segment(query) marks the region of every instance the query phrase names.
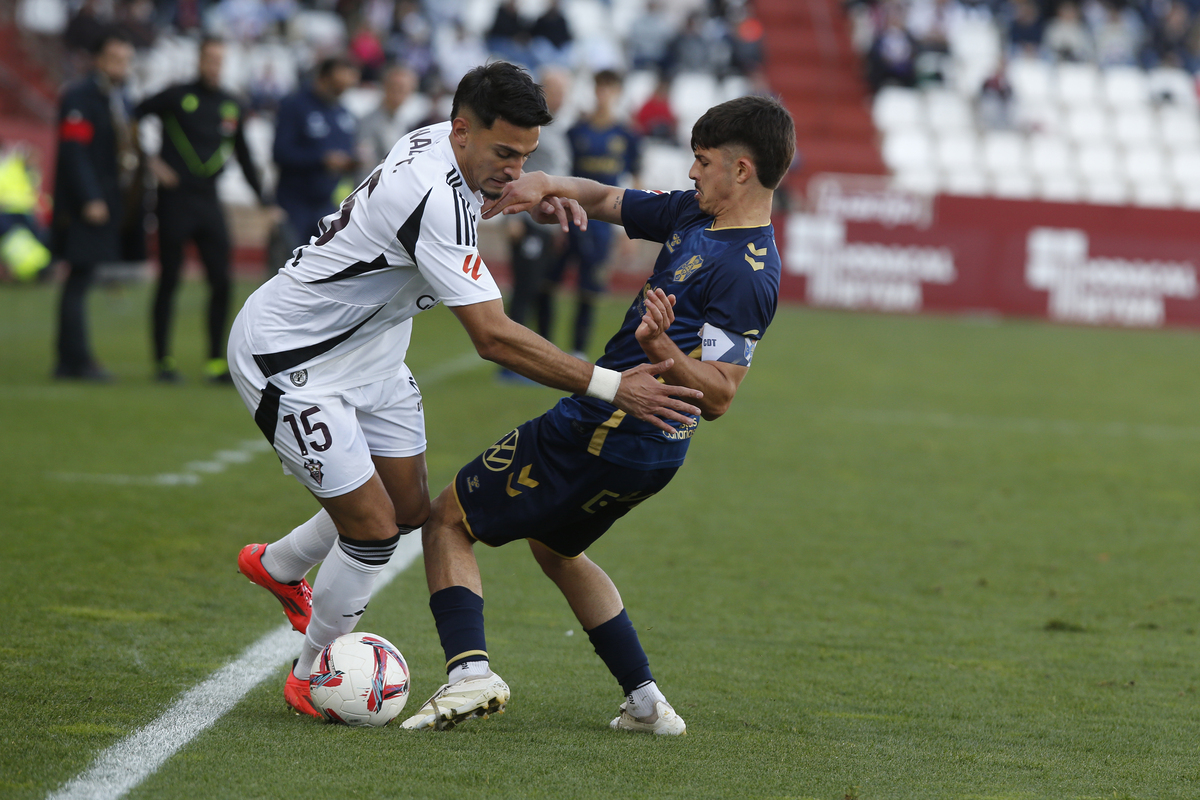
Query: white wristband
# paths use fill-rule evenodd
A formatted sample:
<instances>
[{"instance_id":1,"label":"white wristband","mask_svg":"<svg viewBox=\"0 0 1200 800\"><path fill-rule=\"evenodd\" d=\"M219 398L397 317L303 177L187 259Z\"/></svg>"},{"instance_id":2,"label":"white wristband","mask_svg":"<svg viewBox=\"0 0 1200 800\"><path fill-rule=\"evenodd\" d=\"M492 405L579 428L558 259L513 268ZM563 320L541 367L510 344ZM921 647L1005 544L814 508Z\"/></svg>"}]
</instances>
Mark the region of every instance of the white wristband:
<instances>
[{"instance_id":1,"label":"white wristband","mask_svg":"<svg viewBox=\"0 0 1200 800\"><path fill-rule=\"evenodd\" d=\"M586 396L612 403L618 390L621 379L621 373L616 371L595 366L586 392Z\"/></svg>"}]
</instances>

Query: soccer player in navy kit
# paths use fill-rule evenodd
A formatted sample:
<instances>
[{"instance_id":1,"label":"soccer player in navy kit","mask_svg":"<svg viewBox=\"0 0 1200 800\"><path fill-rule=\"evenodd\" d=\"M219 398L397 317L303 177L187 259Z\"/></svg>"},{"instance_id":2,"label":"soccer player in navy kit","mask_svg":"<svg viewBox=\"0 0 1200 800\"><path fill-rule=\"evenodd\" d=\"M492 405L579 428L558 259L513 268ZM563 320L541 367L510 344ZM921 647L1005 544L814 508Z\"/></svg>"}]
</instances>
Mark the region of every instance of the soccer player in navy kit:
<instances>
[{"instance_id":1,"label":"soccer player in navy kit","mask_svg":"<svg viewBox=\"0 0 1200 800\"><path fill-rule=\"evenodd\" d=\"M631 418L608 403L573 394L545 414L508 433L461 471L435 502L422 534L430 602L447 661L448 681L403 727L442 729L501 708L476 704L467 689L477 675L492 675L485 643L481 581L471 546L478 540L495 547L525 537L544 572L559 586L595 648L627 696L611 728L676 736L687 728L658 688L615 585L583 552L627 511L664 488L682 463L699 419L668 432ZM716 419L728 409L776 310L781 264L770 221L773 193L795 156L795 129L789 113L773 99L746 96L711 108L692 128L694 190L666 194L621 189L586 180L531 173L507 186L498 200L484 206L484 217L531 210L545 222L551 217L548 198L569 199L591 218L622 224L630 235L664 243L653 272L598 363L614 370L673 357L664 380L704 392L696 403L706 420Z\"/></svg>"}]
</instances>

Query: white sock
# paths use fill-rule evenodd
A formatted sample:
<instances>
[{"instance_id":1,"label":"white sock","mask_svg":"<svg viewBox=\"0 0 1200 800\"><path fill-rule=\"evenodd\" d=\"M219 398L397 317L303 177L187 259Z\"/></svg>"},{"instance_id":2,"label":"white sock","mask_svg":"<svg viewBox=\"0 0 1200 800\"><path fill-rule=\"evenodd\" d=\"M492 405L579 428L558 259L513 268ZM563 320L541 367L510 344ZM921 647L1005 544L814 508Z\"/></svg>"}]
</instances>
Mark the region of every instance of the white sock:
<instances>
[{"instance_id":1,"label":"white sock","mask_svg":"<svg viewBox=\"0 0 1200 800\"><path fill-rule=\"evenodd\" d=\"M655 702L666 702L666 699L655 682L651 681L633 691L628 697L627 711L637 719L655 714Z\"/></svg>"},{"instance_id":2,"label":"white sock","mask_svg":"<svg viewBox=\"0 0 1200 800\"><path fill-rule=\"evenodd\" d=\"M460 663L456 665L448 672L447 684L453 684L465 678L486 675L490 673L490 663L486 660L477 660Z\"/></svg>"},{"instance_id":3,"label":"white sock","mask_svg":"<svg viewBox=\"0 0 1200 800\"><path fill-rule=\"evenodd\" d=\"M317 514L277 541L269 544L262 558L263 565L272 578L283 583L292 583L300 580L317 564L326 559L337 539L337 530L327 511L321 509Z\"/></svg>"},{"instance_id":4,"label":"white sock","mask_svg":"<svg viewBox=\"0 0 1200 800\"><path fill-rule=\"evenodd\" d=\"M398 536L384 542L357 542L341 539L323 563L313 586L313 609L301 653L293 671L297 678L305 679L311 675L313 664L322 649L336 638L353 630L366 608L376 577L386 564L399 540ZM346 549L360 554L359 559L349 554Z\"/></svg>"}]
</instances>

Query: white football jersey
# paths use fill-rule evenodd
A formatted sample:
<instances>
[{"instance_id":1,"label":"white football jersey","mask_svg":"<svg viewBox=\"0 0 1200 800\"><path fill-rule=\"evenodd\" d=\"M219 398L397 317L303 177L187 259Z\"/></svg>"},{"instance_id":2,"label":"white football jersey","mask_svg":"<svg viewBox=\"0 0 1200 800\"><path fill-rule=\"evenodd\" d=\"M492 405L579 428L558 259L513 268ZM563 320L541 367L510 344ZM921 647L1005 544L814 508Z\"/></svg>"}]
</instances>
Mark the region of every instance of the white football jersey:
<instances>
[{"instance_id":1,"label":"white football jersey","mask_svg":"<svg viewBox=\"0 0 1200 800\"><path fill-rule=\"evenodd\" d=\"M471 193L457 165L450 139L450 121L413 131L398 142L380 165L342 204L339 210L320 221L319 234L295 251L288 265L251 295L239 314L240 336L231 338L230 359L247 378L257 373L285 388L352 388L396 375L401 368L409 341L412 316L439 303L461 307L502 297L477 250L477 223L483 199L480 193Z\"/></svg>"}]
</instances>

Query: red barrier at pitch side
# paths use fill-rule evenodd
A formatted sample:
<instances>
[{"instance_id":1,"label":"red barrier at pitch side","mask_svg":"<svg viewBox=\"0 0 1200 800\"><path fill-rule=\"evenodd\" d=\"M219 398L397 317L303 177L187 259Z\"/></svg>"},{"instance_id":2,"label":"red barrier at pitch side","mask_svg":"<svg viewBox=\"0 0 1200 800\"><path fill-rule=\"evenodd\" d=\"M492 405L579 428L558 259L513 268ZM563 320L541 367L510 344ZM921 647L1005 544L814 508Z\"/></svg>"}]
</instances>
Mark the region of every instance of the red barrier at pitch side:
<instances>
[{"instance_id":1,"label":"red barrier at pitch side","mask_svg":"<svg viewBox=\"0 0 1200 800\"><path fill-rule=\"evenodd\" d=\"M817 306L902 312L983 312L1077 323L1148 327L1200 325L1200 212L944 196L929 197L890 188L883 178L817 175L809 186L809 209L789 215L780 232L784 267L782 296Z\"/></svg>"}]
</instances>

